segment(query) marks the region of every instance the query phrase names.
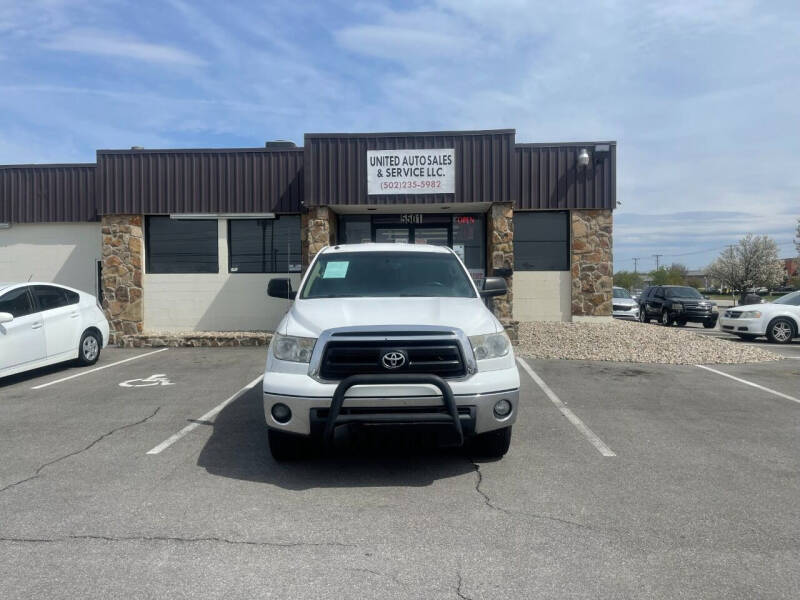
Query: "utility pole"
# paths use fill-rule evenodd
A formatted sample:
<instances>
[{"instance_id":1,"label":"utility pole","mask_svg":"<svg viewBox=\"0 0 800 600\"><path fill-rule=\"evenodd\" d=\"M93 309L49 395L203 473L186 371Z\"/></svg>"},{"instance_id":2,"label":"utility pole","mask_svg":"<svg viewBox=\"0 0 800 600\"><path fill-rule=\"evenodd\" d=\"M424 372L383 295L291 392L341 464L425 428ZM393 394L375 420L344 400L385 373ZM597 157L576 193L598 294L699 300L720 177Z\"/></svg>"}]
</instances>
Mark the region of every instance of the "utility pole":
<instances>
[{"instance_id":1,"label":"utility pole","mask_svg":"<svg viewBox=\"0 0 800 600\"><path fill-rule=\"evenodd\" d=\"M653 256L655 257L656 263L656 272L659 268L659 258L665 256L662 254L654 254Z\"/></svg>"},{"instance_id":2,"label":"utility pole","mask_svg":"<svg viewBox=\"0 0 800 600\"><path fill-rule=\"evenodd\" d=\"M638 261L641 260L639 257L636 257L632 259L634 263L634 273L637 273L638 271Z\"/></svg>"}]
</instances>

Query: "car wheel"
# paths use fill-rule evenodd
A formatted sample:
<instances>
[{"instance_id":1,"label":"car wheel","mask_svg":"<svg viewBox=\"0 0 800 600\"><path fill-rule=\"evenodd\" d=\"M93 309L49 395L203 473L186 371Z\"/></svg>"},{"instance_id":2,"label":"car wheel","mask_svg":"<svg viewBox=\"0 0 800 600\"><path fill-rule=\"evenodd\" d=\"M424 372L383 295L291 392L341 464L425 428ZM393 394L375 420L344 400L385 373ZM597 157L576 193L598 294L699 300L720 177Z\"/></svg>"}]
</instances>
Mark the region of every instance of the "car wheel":
<instances>
[{"instance_id":1,"label":"car wheel","mask_svg":"<svg viewBox=\"0 0 800 600\"><path fill-rule=\"evenodd\" d=\"M475 436L472 441L472 450L479 456L487 458L500 458L506 454L510 446L512 427L508 427L492 431Z\"/></svg>"},{"instance_id":2,"label":"car wheel","mask_svg":"<svg viewBox=\"0 0 800 600\"><path fill-rule=\"evenodd\" d=\"M310 447L310 441L304 436L268 429L268 440L271 453L274 459L279 462L295 460L302 458L308 454Z\"/></svg>"},{"instance_id":3,"label":"car wheel","mask_svg":"<svg viewBox=\"0 0 800 600\"><path fill-rule=\"evenodd\" d=\"M670 320L669 314L667 310L663 310L661 315L660 322L662 325L666 327L670 327L673 322L671 318Z\"/></svg>"},{"instance_id":4,"label":"car wheel","mask_svg":"<svg viewBox=\"0 0 800 600\"><path fill-rule=\"evenodd\" d=\"M785 344L790 343L796 334L793 322L786 318L780 317L771 321L767 328L767 338L771 343Z\"/></svg>"},{"instance_id":5,"label":"car wheel","mask_svg":"<svg viewBox=\"0 0 800 600\"><path fill-rule=\"evenodd\" d=\"M703 327L707 329L712 329L716 327L716 320L711 320L713 321L704 321L703 323Z\"/></svg>"},{"instance_id":6,"label":"car wheel","mask_svg":"<svg viewBox=\"0 0 800 600\"><path fill-rule=\"evenodd\" d=\"M758 336L751 334L736 334L738 337L744 341L750 341L755 340Z\"/></svg>"},{"instance_id":7,"label":"car wheel","mask_svg":"<svg viewBox=\"0 0 800 600\"><path fill-rule=\"evenodd\" d=\"M640 307L639 316L639 321L642 323L649 323L650 319L646 316L646 313L644 307Z\"/></svg>"},{"instance_id":8,"label":"car wheel","mask_svg":"<svg viewBox=\"0 0 800 600\"><path fill-rule=\"evenodd\" d=\"M78 362L82 365L86 366L95 364L99 358L102 346L99 333L91 331L87 331L82 335L79 346Z\"/></svg>"}]
</instances>

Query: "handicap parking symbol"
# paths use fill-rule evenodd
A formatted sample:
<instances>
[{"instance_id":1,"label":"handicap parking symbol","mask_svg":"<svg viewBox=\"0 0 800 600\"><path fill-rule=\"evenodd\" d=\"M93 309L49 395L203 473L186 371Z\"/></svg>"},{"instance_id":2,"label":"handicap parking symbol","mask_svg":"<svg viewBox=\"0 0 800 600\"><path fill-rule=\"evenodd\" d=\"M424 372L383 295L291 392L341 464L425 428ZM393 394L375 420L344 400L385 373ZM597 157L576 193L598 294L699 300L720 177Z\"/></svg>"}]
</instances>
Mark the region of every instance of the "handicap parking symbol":
<instances>
[{"instance_id":1,"label":"handicap parking symbol","mask_svg":"<svg viewBox=\"0 0 800 600\"><path fill-rule=\"evenodd\" d=\"M149 377L142 379L132 379L119 383L119 387L141 387L164 386L174 385L174 383L170 382L166 375L167 374L154 374Z\"/></svg>"}]
</instances>

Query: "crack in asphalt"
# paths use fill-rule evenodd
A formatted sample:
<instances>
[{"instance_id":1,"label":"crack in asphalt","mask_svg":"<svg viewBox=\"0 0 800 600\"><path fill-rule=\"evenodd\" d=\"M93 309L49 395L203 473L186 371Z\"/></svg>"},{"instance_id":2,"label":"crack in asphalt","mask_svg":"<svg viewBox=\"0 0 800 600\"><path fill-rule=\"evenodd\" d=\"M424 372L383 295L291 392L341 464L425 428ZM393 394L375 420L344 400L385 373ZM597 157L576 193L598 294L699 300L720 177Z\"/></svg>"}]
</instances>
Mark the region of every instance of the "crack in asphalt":
<instances>
[{"instance_id":1,"label":"crack in asphalt","mask_svg":"<svg viewBox=\"0 0 800 600\"><path fill-rule=\"evenodd\" d=\"M460 599L465 600L473 600L468 596L464 595L463 590L463 579L462 574L459 570L456 574L457 576L457 584L455 592Z\"/></svg>"},{"instance_id":2,"label":"crack in asphalt","mask_svg":"<svg viewBox=\"0 0 800 600\"><path fill-rule=\"evenodd\" d=\"M60 543L72 540L83 540L117 542L167 542L190 543L215 543L264 547L288 548L303 547L357 547L357 545L339 542L279 542L240 540L212 536L198 537L166 536L115 536L87 534L83 535L68 535L59 537L47 538L13 537L0 537L0 542L41 544L54 543Z\"/></svg>"},{"instance_id":3,"label":"crack in asphalt","mask_svg":"<svg viewBox=\"0 0 800 600\"><path fill-rule=\"evenodd\" d=\"M538 519L547 520L569 525L575 526L589 530L594 531L594 528L586 524L549 515L513 510L501 507L494 503L489 495L480 488L483 482L483 475L478 464L470 457L466 457L474 469L476 474L475 491L483 498L485 505L492 509L502 513L508 516L523 516Z\"/></svg>"},{"instance_id":4,"label":"crack in asphalt","mask_svg":"<svg viewBox=\"0 0 800 600\"><path fill-rule=\"evenodd\" d=\"M27 482L38 478L44 469L66 459L80 454L89 450L101 441L119 431L142 424L154 417L159 411L161 407L157 407L153 413L146 417L135 422L120 426L102 435L83 448L69 453L47 462L36 468L33 475L0 488L1 493Z\"/></svg>"}]
</instances>

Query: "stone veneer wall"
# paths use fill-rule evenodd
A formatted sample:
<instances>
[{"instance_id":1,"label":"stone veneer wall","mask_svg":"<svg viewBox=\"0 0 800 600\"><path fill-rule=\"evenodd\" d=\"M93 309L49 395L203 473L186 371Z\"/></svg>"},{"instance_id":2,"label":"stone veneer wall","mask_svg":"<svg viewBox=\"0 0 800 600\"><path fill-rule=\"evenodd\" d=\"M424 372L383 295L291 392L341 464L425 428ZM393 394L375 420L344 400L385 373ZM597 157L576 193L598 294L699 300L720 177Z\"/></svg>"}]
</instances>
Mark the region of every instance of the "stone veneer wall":
<instances>
[{"instance_id":1,"label":"stone veneer wall","mask_svg":"<svg viewBox=\"0 0 800 600\"><path fill-rule=\"evenodd\" d=\"M101 224L102 240L102 272L103 306L110 325L110 336L109 343L116 344L121 342L122 336L140 334L143 330L143 291L142 284L143 262L143 217L139 215L103 215Z\"/></svg>"},{"instance_id":2,"label":"stone veneer wall","mask_svg":"<svg viewBox=\"0 0 800 600\"><path fill-rule=\"evenodd\" d=\"M336 215L330 208L322 206L309 209L307 213L302 216L301 243L302 260L304 269L308 266L319 251L326 246L335 244L336 232Z\"/></svg>"},{"instance_id":3,"label":"stone veneer wall","mask_svg":"<svg viewBox=\"0 0 800 600\"><path fill-rule=\"evenodd\" d=\"M613 223L611 210L572 210L571 214L572 294L572 317L610 317L612 313L612 289L613 285L612 246Z\"/></svg>"},{"instance_id":4,"label":"stone veneer wall","mask_svg":"<svg viewBox=\"0 0 800 600\"><path fill-rule=\"evenodd\" d=\"M496 269L508 269L511 274L504 276L509 290L506 295L493 298L492 303L494 313L504 325L512 338L516 338L516 324L513 320L513 273L514 263L513 240L513 205L509 203L494 203L491 208L488 217L487 247L489 262L488 276L494 275Z\"/></svg>"}]
</instances>

